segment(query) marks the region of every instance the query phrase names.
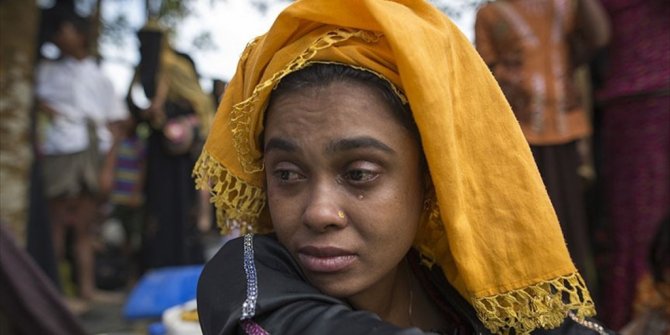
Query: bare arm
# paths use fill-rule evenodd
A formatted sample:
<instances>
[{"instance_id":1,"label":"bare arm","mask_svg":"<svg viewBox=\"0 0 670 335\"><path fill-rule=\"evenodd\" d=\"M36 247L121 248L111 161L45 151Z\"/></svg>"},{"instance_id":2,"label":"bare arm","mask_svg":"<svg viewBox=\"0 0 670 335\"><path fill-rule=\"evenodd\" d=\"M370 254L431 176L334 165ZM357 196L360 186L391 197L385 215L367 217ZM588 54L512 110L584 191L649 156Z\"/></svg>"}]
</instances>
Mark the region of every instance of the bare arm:
<instances>
[{"instance_id":1,"label":"bare arm","mask_svg":"<svg viewBox=\"0 0 670 335\"><path fill-rule=\"evenodd\" d=\"M37 103L38 107L38 111L42 113L47 116L50 120L54 118L54 116L58 115L60 113L53 108L48 104L42 100L38 100Z\"/></svg>"},{"instance_id":2,"label":"bare arm","mask_svg":"<svg viewBox=\"0 0 670 335\"><path fill-rule=\"evenodd\" d=\"M149 107L144 111L144 115L149 121L153 127L157 128L161 128L166 118L164 107L166 102L169 89L169 84L164 76L159 76L156 85L156 94L153 98Z\"/></svg>"},{"instance_id":3,"label":"bare arm","mask_svg":"<svg viewBox=\"0 0 670 335\"><path fill-rule=\"evenodd\" d=\"M578 23L584 32L585 37L597 48L605 47L609 43L611 36L611 29L608 15L606 13L599 0L579 0L578 3Z\"/></svg>"},{"instance_id":4,"label":"bare arm","mask_svg":"<svg viewBox=\"0 0 670 335\"><path fill-rule=\"evenodd\" d=\"M487 20L485 11L488 10L482 7L477 13L475 24L475 46L478 52L490 69L493 69L499 60L499 58L491 36L491 29Z\"/></svg>"},{"instance_id":5,"label":"bare arm","mask_svg":"<svg viewBox=\"0 0 670 335\"><path fill-rule=\"evenodd\" d=\"M599 0L576 0L576 33L578 37L576 49L577 52L575 62L577 64L588 61L598 50L604 47L609 43L611 36L611 28L608 16L601 4Z\"/></svg>"}]
</instances>

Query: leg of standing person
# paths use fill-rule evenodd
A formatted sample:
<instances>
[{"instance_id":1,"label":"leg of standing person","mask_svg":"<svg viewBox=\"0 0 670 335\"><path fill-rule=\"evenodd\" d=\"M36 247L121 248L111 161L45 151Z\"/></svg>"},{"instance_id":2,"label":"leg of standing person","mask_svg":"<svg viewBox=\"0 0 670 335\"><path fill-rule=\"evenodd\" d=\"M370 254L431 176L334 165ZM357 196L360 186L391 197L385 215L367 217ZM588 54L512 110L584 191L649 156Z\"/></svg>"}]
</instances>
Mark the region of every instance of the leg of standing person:
<instances>
[{"instance_id":1,"label":"leg of standing person","mask_svg":"<svg viewBox=\"0 0 670 335\"><path fill-rule=\"evenodd\" d=\"M98 217L97 208L97 201L90 195L81 195L76 200L76 214L74 218L75 240L75 257L78 267L79 292L81 297L88 300L94 298L95 292L94 258L93 235L92 229Z\"/></svg>"},{"instance_id":2,"label":"leg of standing person","mask_svg":"<svg viewBox=\"0 0 670 335\"><path fill-rule=\"evenodd\" d=\"M61 197L49 199L48 204L49 218L50 216L52 227L52 235L54 250L58 264L63 261L65 257L65 242L66 210L67 200Z\"/></svg>"},{"instance_id":3,"label":"leg of standing person","mask_svg":"<svg viewBox=\"0 0 670 335\"><path fill-rule=\"evenodd\" d=\"M88 305L84 300L73 297L74 293L70 279L62 271L62 267L66 261L66 231L68 227L72 226L73 222L73 210L76 203L74 199L63 196L48 199L48 209L50 221L52 225L52 238L57 265L59 269L59 276L63 279L62 283L62 287L66 297L65 301L69 309L75 314L82 314L88 310ZM73 269L73 266L69 266L69 269ZM80 268L82 264L77 264Z\"/></svg>"}]
</instances>

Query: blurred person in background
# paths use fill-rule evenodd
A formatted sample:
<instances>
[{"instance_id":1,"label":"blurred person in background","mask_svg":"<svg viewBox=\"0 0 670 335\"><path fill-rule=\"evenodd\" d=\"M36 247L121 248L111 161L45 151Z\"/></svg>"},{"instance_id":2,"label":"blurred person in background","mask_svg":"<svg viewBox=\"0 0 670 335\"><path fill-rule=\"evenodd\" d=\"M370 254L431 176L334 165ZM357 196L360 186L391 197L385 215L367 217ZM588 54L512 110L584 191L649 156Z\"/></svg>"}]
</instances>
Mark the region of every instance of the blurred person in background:
<instances>
[{"instance_id":1,"label":"blurred person in background","mask_svg":"<svg viewBox=\"0 0 670 335\"><path fill-rule=\"evenodd\" d=\"M117 247L121 248L122 260L116 259L118 255L112 253L108 255L110 263L116 263L117 267L108 272L111 277L119 278L118 282L125 282L132 285L139 275L141 264L141 248L142 232L144 228L145 205L144 192L146 173L146 127L139 127L137 117L133 116L129 120L122 138L117 146L115 146L111 164L106 167L110 169L106 174L109 178L108 182L111 188L109 200L111 213L110 218L105 224L117 223L122 226L124 235ZM128 271L119 271L124 268Z\"/></svg>"},{"instance_id":2,"label":"blurred person in background","mask_svg":"<svg viewBox=\"0 0 670 335\"><path fill-rule=\"evenodd\" d=\"M662 219L670 209L670 2L666 0L601 0L612 22L612 40L607 50L606 65L602 78L602 86L595 94L601 110L602 181L604 214L603 221L609 244L606 248L612 251L605 258L611 264L603 264L602 268L609 273L602 278L601 313L603 320L612 328L619 329L630 320L636 285L648 270L647 251Z\"/></svg>"},{"instance_id":3,"label":"blurred person in background","mask_svg":"<svg viewBox=\"0 0 670 335\"><path fill-rule=\"evenodd\" d=\"M581 179L578 172L581 164L587 160L579 156L579 143L588 137L591 131L589 120L574 80L575 67L586 62L601 48L607 44L609 37L609 23L602 8L596 0L563 1L559 0L499 0L484 5L478 10L475 27L476 48L495 76L514 112L528 141L563 230L570 253L591 288L595 285L595 268L593 262Z\"/></svg>"},{"instance_id":4,"label":"blurred person in background","mask_svg":"<svg viewBox=\"0 0 670 335\"><path fill-rule=\"evenodd\" d=\"M74 231L74 252L75 264L70 268L75 270L79 298L87 300L105 297L95 288L94 263L94 225L101 220L100 202L109 190L105 185L102 170L109 158L108 154L120 137L123 122L128 116L127 110L120 99L116 98L112 84L89 53L89 21L73 12L63 10L56 13L50 39L60 50L60 57L55 60L43 60L36 70L35 88L39 109L43 117L43 133L40 140L45 194L48 200L49 214L53 227L53 238L56 255L63 266L66 253L66 232L69 227ZM81 306L84 301L78 300L77 306Z\"/></svg>"},{"instance_id":5,"label":"blurred person in background","mask_svg":"<svg viewBox=\"0 0 670 335\"><path fill-rule=\"evenodd\" d=\"M200 232L211 228L212 212L207 190L196 192L191 173L204 136L208 132L210 118L215 114L211 97L201 89L194 62L188 55L177 52L170 46L166 32L156 22L150 21L139 33L141 59L132 86L139 85L149 101L148 107L137 109L139 118L149 126L150 132L147 142L147 154L145 186L146 216L143 243L143 255L144 269L204 262Z\"/></svg>"}]
</instances>

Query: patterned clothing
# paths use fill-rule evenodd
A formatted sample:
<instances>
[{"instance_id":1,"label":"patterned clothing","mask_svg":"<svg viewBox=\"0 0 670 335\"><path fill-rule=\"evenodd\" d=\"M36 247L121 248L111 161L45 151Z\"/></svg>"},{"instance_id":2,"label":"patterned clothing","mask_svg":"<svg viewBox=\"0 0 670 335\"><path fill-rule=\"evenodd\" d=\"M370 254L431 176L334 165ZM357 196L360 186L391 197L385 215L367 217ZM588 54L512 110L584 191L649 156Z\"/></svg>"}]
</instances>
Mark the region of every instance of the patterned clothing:
<instances>
[{"instance_id":1,"label":"patterned clothing","mask_svg":"<svg viewBox=\"0 0 670 335\"><path fill-rule=\"evenodd\" d=\"M576 27L575 21L576 13L573 2L562 0L513 0L511 1L497 1L483 6L478 12L475 26L477 50L490 68L507 97L529 143L535 145L546 145L566 143L590 135L590 128L573 81L573 65L571 61L569 40Z\"/></svg>"},{"instance_id":2,"label":"patterned clothing","mask_svg":"<svg viewBox=\"0 0 670 335\"><path fill-rule=\"evenodd\" d=\"M640 279L648 270L647 257L650 244L661 220L668 212L670 201L670 95L660 97L630 98L605 107L602 124L603 130L603 176L606 226L609 236L608 240L612 241L611 265L607 266L608 275L604 277L600 314L608 325L617 330L627 323L632 315L632 305L635 288Z\"/></svg>"},{"instance_id":3,"label":"patterned clothing","mask_svg":"<svg viewBox=\"0 0 670 335\"><path fill-rule=\"evenodd\" d=\"M598 97L602 102L624 96L665 90L667 95L670 88L670 19L670 2L659 0L601 0L609 15L612 23L612 39L609 46L607 59L609 71L605 74L604 86L598 93Z\"/></svg>"},{"instance_id":4,"label":"patterned clothing","mask_svg":"<svg viewBox=\"0 0 670 335\"><path fill-rule=\"evenodd\" d=\"M119 143L115 172L114 187L111 194L110 199L114 204L134 206L138 206L142 204L143 200L143 184L146 149L145 141L137 135L126 138Z\"/></svg>"},{"instance_id":5,"label":"patterned clothing","mask_svg":"<svg viewBox=\"0 0 670 335\"><path fill-rule=\"evenodd\" d=\"M557 214L565 239L573 260L590 287L596 284L590 243L588 238L587 221L581 179L577 172L580 161L576 141L589 135L591 130L573 76L575 61L571 52L572 37L579 28L576 23L577 9L574 1L560 0L500 0L485 5L478 11L475 29L477 49L496 77L512 108L532 149L535 160Z\"/></svg>"},{"instance_id":6,"label":"patterned clothing","mask_svg":"<svg viewBox=\"0 0 670 335\"><path fill-rule=\"evenodd\" d=\"M658 0L601 0L611 19L613 31L612 39L608 51L608 68L604 76L603 88L596 93L602 108L602 144L605 223L612 251L608 258L611 263L606 268L609 274L604 277L600 315L608 326L618 330L631 319L633 299L636 285L648 270L647 255L651 241L662 218L669 213L670 205L670 20L670 2Z\"/></svg>"}]
</instances>

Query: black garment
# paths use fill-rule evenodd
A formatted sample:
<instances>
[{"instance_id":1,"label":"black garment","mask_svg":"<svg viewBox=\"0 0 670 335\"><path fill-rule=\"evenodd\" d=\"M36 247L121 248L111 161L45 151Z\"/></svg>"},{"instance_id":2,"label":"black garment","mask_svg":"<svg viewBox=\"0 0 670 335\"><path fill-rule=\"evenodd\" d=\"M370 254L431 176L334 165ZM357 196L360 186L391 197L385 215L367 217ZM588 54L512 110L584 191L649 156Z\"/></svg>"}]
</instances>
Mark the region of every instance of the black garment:
<instances>
[{"instance_id":1,"label":"black garment","mask_svg":"<svg viewBox=\"0 0 670 335\"><path fill-rule=\"evenodd\" d=\"M191 175L196 159L191 152L180 154L170 154L165 147L166 138L161 130L154 127L147 141L147 160L145 185L146 207L146 216L142 244L142 259L141 272L153 268L204 263L203 249L197 229L197 205L198 197ZM141 43L140 48L141 59L137 71L135 80L139 80L147 99L153 100L157 91L157 80L160 64L161 47L166 37L162 32L146 30L141 30L138 34ZM196 113L187 101L165 100L164 112L167 119ZM142 111L132 100L130 94L127 98L131 112L138 120L151 124L150 120L145 120Z\"/></svg>"},{"instance_id":2,"label":"black garment","mask_svg":"<svg viewBox=\"0 0 670 335\"><path fill-rule=\"evenodd\" d=\"M155 131L149 136L147 148L146 199L146 213L147 217L142 244L143 254L143 270L162 267L195 264L202 264L204 260L203 251L196 225L196 218L197 194L191 173L195 163L193 156L189 153L178 155L171 155L165 152L163 144L164 140L162 132Z\"/></svg>"},{"instance_id":3,"label":"black garment","mask_svg":"<svg viewBox=\"0 0 670 335\"><path fill-rule=\"evenodd\" d=\"M258 296L253 320L271 334L295 334L398 335L413 335L428 334L416 328L404 329L388 324L372 312L354 310L344 301L322 294L307 282L298 265L283 246L279 244L274 235L256 235L253 240L254 260L257 277ZM244 238L239 238L229 242L207 263L199 280L197 296L199 319L204 335L223 335L246 334L239 321L242 315L242 307L247 295L247 284L244 266ZM429 290L436 289L442 297L439 303L448 305L458 315L445 318L466 321L468 328L455 324L448 334L475 334L484 335L490 333L477 318L474 310L446 280L440 268L436 266L430 269L420 266L423 273L418 277L429 278L434 285ZM561 327L551 330L537 330L532 334L598 334L567 319ZM419 259L410 255L410 261Z\"/></svg>"}]
</instances>

